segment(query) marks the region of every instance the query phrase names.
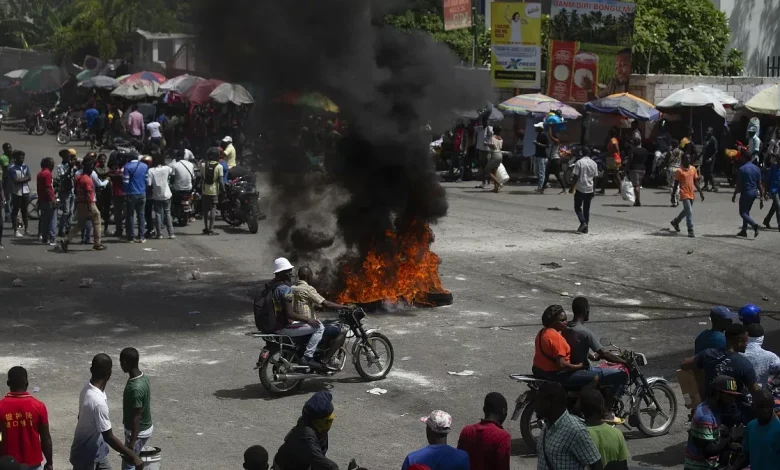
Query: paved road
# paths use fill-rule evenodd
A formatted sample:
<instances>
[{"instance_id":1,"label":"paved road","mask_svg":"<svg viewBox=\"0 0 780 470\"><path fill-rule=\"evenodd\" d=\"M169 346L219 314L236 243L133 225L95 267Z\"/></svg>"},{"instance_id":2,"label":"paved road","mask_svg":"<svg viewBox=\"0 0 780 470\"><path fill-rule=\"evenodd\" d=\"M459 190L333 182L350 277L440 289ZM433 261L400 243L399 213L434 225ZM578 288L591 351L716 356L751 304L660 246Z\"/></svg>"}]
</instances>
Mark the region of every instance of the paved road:
<instances>
[{"instance_id":1,"label":"paved road","mask_svg":"<svg viewBox=\"0 0 780 470\"><path fill-rule=\"evenodd\" d=\"M646 353L650 363L644 372L673 380L677 363L692 351L693 336L706 326L708 308L714 304L737 306L753 300L767 309L768 344L777 351L780 343L776 289L780 232L763 232L757 240L735 239L739 216L727 193L714 194L695 206L698 238L691 240L666 230L675 211L667 207L667 196L649 188L643 193L645 208L629 208L616 196L595 198L590 236L576 235L571 195L533 195L529 186L509 186L497 196L464 183L447 185L450 215L434 228L443 281L456 297L453 306L430 310L404 310L372 315L368 325L378 327L393 341L397 360L389 378L377 384L364 384L350 366L332 380L308 383L299 395L273 400L263 391L253 368L261 343L244 336L252 327L251 305L246 294L271 272L272 260L281 254L273 246L273 211L257 235L223 230L219 237L201 237L199 224L178 231L176 240L151 241L144 245L120 244L109 238L107 251L98 253L76 245L69 254L56 253L30 239L8 239L0 258L0 301L5 328L0 333L0 371L21 363L31 371L31 384L50 408L57 466L65 463L76 417L77 394L88 377L89 362L94 353L106 351L116 359L121 348L131 345L141 350L142 367L152 377L155 432L152 443L163 448L166 465L197 468L240 466L243 449L258 442L275 452L311 392L328 387L334 394L336 417L329 456L345 465L353 457L371 469L398 469L406 453L424 445L424 430L418 418L439 407L454 416L453 443L461 426L479 420L484 394L497 390L513 401L522 388L507 377L510 373L530 371L533 343L544 307L554 303L569 305L573 296L586 295L592 302L592 330L616 344ZM649 438L627 431L634 466L681 467L686 430L682 411L668 436ZM56 154L53 137L26 137L2 131L0 138L28 151L28 163L36 169L39 157ZM107 390L116 431L121 428L121 391L125 380L117 366ZM513 469L536 467L517 435ZM365 392L376 385L389 391L379 397ZM92 288L79 288L80 278L94 278ZM471 378L447 374L472 369ZM22 279L25 287L11 288L14 278ZM203 274L199 281L190 279L194 268ZM542 263L559 262L560 269L542 267Z\"/></svg>"}]
</instances>

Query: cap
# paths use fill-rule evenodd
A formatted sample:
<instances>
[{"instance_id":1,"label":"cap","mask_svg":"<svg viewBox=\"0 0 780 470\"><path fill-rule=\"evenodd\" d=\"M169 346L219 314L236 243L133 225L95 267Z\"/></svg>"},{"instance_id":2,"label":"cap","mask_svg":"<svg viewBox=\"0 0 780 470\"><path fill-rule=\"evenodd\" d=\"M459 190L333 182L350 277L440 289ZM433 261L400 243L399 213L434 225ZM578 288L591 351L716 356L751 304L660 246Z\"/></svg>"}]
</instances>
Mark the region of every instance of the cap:
<instances>
[{"instance_id":1,"label":"cap","mask_svg":"<svg viewBox=\"0 0 780 470\"><path fill-rule=\"evenodd\" d=\"M715 378L712 383L712 386L714 390L733 395L743 395L738 391L736 381L731 377L722 375Z\"/></svg>"},{"instance_id":2,"label":"cap","mask_svg":"<svg viewBox=\"0 0 780 470\"><path fill-rule=\"evenodd\" d=\"M421 418L422 422L426 423L427 427L433 431L440 434L448 434L451 430L452 420L451 415L444 411L440 410L435 410L426 417Z\"/></svg>"},{"instance_id":3,"label":"cap","mask_svg":"<svg viewBox=\"0 0 780 470\"><path fill-rule=\"evenodd\" d=\"M284 271L291 270L295 267L285 258L281 257L274 260L274 274Z\"/></svg>"},{"instance_id":4,"label":"cap","mask_svg":"<svg viewBox=\"0 0 780 470\"><path fill-rule=\"evenodd\" d=\"M542 128L544 127L544 123L542 122L541 122L534 124L534 127L537 128Z\"/></svg>"},{"instance_id":5,"label":"cap","mask_svg":"<svg viewBox=\"0 0 780 470\"><path fill-rule=\"evenodd\" d=\"M233 142L232 137L228 136L224 136L222 140L223 142L227 142L231 143Z\"/></svg>"},{"instance_id":6,"label":"cap","mask_svg":"<svg viewBox=\"0 0 780 470\"><path fill-rule=\"evenodd\" d=\"M726 306L714 306L710 312L710 316L726 320L737 320L737 315L729 310Z\"/></svg>"},{"instance_id":7,"label":"cap","mask_svg":"<svg viewBox=\"0 0 780 470\"><path fill-rule=\"evenodd\" d=\"M9 456L5 456L0 459L0 470L28 470L29 468L27 465L17 462L13 457Z\"/></svg>"}]
</instances>

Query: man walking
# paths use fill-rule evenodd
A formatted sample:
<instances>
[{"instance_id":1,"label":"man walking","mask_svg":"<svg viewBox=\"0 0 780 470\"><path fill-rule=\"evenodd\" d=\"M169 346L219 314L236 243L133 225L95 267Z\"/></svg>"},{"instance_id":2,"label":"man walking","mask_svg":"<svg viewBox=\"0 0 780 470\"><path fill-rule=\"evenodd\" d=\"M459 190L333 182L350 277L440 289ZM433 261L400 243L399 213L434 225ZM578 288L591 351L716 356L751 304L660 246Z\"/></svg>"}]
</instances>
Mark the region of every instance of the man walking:
<instances>
[{"instance_id":1,"label":"man walking","mask_svg":"<svg viewBox=\"0 0 780 470\"><path fill-rule=\"evenodd\" d=\"M11 161L11 156L13 152L13 146L7 142L2 144L2 154L0 154L0 178L2 181L5 213L4 220L9 222L10 212L10 188L11 186L8 171Z\"/></svg>"},{"instance_id":2,"label":"man walking","mask_svg":"<svg viewBox=\"0 0 780 470\"><path fill-rule=\"evenodd\" d=\"M37 182L38 202L40 213L40 225L39 232L42 243L52 246L56 245L55 237L56 223L56 198L54 192L52 171L54 170L54 160L49 157L42 159L41 166L41 170L37 176Z\"/></svg>"},{"instance_id":3,"label":"man walking","mask_svg":"<svg viewBox=\"0 0 780 470\"><path fill-rule=\"evenodd\" d=\"M213 229L215 218L215 208L217 200L217 196L224 191L223 168L219 162L220 152L218 148L212 147L207 152L208 161L201 164L202 184L202 214L205 226L203 233L207 235L216 235L217 233Z\"/></svg>"},{"instance_id":4,"label":"man walking","mask_svg":"<svg viewBox=\"0 0 780 470\"><path fill-rule=\"evenodd\" d=\"M772 228L770 224L773 215L777 216L778 228L780 231L780 165L778 164L780 160L780 156L773 154L770 157L771 166L767 169L767 176L764 182L764 191L767 198L771 198L772 202L772 205L766 217L764 218L763 225L768 229Z\"/></svg>"},{"instance_id":5,"label":"man walking","mask_svg":"<svg viewBox=\"0 0 780 470\"><path fill-rule=\"evenodd\" d=\"M8 169L11 186L11 197L12 207L11 220L12 226L15 230L15 237L28 236L28 207L30 200L30 190L29 183L31 179L31 173L29 167L24 162L26 153L20 150L15 150L12 154L13 164ZM19 212L21 212L24 234L20 232L17 225Z\"/></svg>"},{"instance_id":6,"label":"man walking","mask_svg":"<svg viewBox=\"0 0 780 470\"><path fill-rule=\"evenodd\" d=\"M127 127L130 138L142 142L144 139L144 118L142 114L138 111L138 104L133 104L131 108L131 112L128 117L128 125Z\"/></svg>"},{"instance_id":7,"label":"man walking","mask_svg":"<svg viewBox=\"0 0 780 470\"><path fill-rule=\"evenodd\" d=\"M747 230L748 226L752 227L754 232L754 238L759 235L759 225L751 218L750 213L754 202L759 197L760 208L763 209L764 189L761 171L754 161L753 162L748 155L744 164L739 168L737 182L732 198L732 202L736 202L737 194L740 194L739 207L739 214L743 221L743 225L741 231L736 235L739 237L747 237Z\"/></svg>"},{"instance_id":8,"label":"man walking","mask_svg":"<svg viewBox=\"0 0 780 470\"><path fill-rule=\"evenodd\" d=\"M61 163L56 167L55 176L55 183L60 204L61 212L58 224L58 236L64 237L66 232L70 231L75 204L75 199L73 187L73 177L74 173L73 164L76 154L75 149L64 149L59 152L59 155L62 159Z\"/></svg>"},{"instance_id":9,"label":"man walking","mask_svg":"<svg viewBox=\"0 0 780 470\"><path fill-rule=\"evenodd\" d=\"M91 379L82 389L79 399L78 419L70 452L70 462L75 470L111 470L109 459L109 447L120 454L123 459L133 463L137 470L142 470L143 464L139 456L129 449L113 434L109 414L109 410L105 389L112 373L112 360L108 355L101 353L93 357L91 368Z\"/></svg>"},{"instance_id":10,"label":"man walking","mask_svg":"<svg viewBox=\"0 0 780 470\"><path fill-rule=\"evenodd\" d=\"M536 138L534 142L535 152L534 162L536 167L536 175L538 179L536 192L540 194L543 193L546 175L547 167L549 139L544 131L544 122L539 122L533 126L537 130Z\"/></svg>"},{"instance_id":11,"label":"man walking","mask_svg":"<svg viewBox=\"0 0 780 470\"><path fill-rule=\"evenodd\" d=\"M69 245L73 237L82 232L85 228L88 220L91 220L93 231L93 249L97 251L105 250L106 248L101 242L101 222L100 215L95 202L95 184L94 179L97 179L96 174L93 179L95 160L89 156L83 160L82 167L82 173L76 177L75 183L77 224L71 228L66 238L59 243L63 252L67 253Z\"/></svg>"},{"instance_id":12,"label":"man walking","mask_svg":"<svg viewBox=\"0 0 780 470\"><path fill-rule=\"evenodd\" d=\"M2 440L0 444L0 455L13 457L17 461L34 469L53 470L53 449L46 406L27 392L28 386L28 373L23 367L15 366L8 371L8 386L10 391L0 402L0 418L5 420L4 424L0 422L2 430ZM42 463L45 457L45 465Z\"/></svg>"},{"instance_id":13,"label":"man walking","mask_svg":"<svg viewBox=\"0 0 780 470\"><path fill-rule=\"evenodd\" d=\"M125 196L126 209L125 210L127 238L128 242L144 243L146 223L145 215L146 195L146 190L148 167L145 163L139 160L131 160L124 164L123 173L123 189ZM135 232L135 224L136 218L138 225L138 237L134 238Z\"/></svg>"},{"instance_id":14,"label":"man walking","mask_svg":"<svg viewBox=\"0 0 780 470\"><path fill-rule=\"evenodd\" d=\"M150 405L150 383L149 378L139 370L139 352L134 348L129 347L122 350L120 354L120 365L123 372L127 373L129 377L123 393L123 422L125 430L125 445L138 456L153 432ZM135 466L126 461L123 464L123 470L134 470Z\"/></svg>"},{"instance_id":15,"label":"man walking","mask_svg":"<svg viewBox=\"0 0 780 470\"><path fill-rule=\"evenodd\" d=\"M681 231L679 224L684 217L686 220L689 238L695 238L692 209L695 197L694 194L694 188L699 191L701 200L704 201L704 196L701 190L697 171L691 164L689 155L686 152L681 159L682 167L675 172L675 180L672 192L674 195L679 188L680 199L683 204L683 209L678 216L671 221L672 226L677 233Z\"/></svg>"},{"instance_id":16,"label":"man walking","mask_svg":"<svg viewBox=\"0 0 780 470\"><path fill-rule=\"evenodd\" d=\"M573 173L576 178L572 182L569 192L574 194L574 206L575 212L579 220L580 225L576 232L580 233L587 234L589 230L589 215L591 203L594 196L594 183L595 179L598 174L598 166L590 157L590 148L583 147L583 155L574 165Z\"/></svg>"},{"instance_id":17,"label":"man walking","mask_svg":"<svg viewBox=\"0 0 780 470\"><path fill-rule=\"evenodd\" d=\"M708 191L717 192L718 190L715 184L713 175L714 167L718 153L718 141L714 135L714 131L712 127L708 127L704 137L704 147L702 151L702 171L704 182L704 186L703 191Z\"/></svg>"},{"instance_id":18,"label":"man walking","mask_svg":"<svg viewBox=\"0 0 780 470\"><path fill-rule=\"evenodd\" d=\"M459 438L457 448L468 453L471 470L510 470L511 436L502 426L508 414L508 405L504 396L496 392L491 392L485 397L483 409L484 417L480 422L464 427Z\"/></svg>"}]
</instances>

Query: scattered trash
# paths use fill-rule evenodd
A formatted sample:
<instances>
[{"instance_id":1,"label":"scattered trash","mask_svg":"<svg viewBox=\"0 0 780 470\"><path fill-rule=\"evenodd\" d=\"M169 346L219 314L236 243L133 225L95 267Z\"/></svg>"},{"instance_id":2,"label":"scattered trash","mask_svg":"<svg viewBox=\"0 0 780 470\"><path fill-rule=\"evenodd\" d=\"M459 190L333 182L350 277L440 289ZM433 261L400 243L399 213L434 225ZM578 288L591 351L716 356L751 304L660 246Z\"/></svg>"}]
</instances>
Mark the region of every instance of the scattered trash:
<instances>
[{"instance_id":1,"label":"scattered trash","mask_svg":"<svg viewBox=\"0 0 780 470\"><path fill-rule=\"evenodd\" d=\"M408 412L400 415L399 416L399 417L403 417L409 414Z\"/></svg>"},{"instance_id":2,"label":"scattered trash","mask_svg":"<svg viewBox=\"0 0 780 470\"><path fill-rule=\"evenodd\" d=\"M762 300L767 301L771 300L769 298L769 297L764 296L763 298L762 296Z\"/></svg>"},{"instance_id":3,"label":"scattered trash","mask_svg":"<svg viewBox=\"0 0 780 470\"><path fill-rule=\"evenodd\" d=\"M556 262L551 262L547 263L541 263L541 266L547 267L552 269L556 269L563 268L561 267L563 266Z\"/></svg>"},{"instance_id":4,"label":"scattered trash","mask_svg":"<svg viewBox=\"0 0 780 470\"><path fill-rule=\"evenodd\" d=\"M382 395L387 393L388 391L384 389L380 388L374 388L366 391L369 393L375 395Z\"/></svg>"},{"instance_id":5,"label":"scattered trash","mask_svg":"<svg viewBox=\"0 0 780 470\"><path fill-rule=\"evenodd\" d=\"M191 311L190 310L189 315L198 315L201 313L198 311Z\"/></svg>"},{"instance_id":6,"label":"scattered trash","mask_svg":"<svg viewBox=\"0 0 780 470\"><path fill-rule=\"evenodd\" d=\"M509 245L505 245L505 247L516 247L516 245L511 244Z\"/></svg>"},{"instance_id":7,"label":"scattered trash","mask_svg":"<svg viewBox=\"0 0 780 470\"><path fill-rule=\"evenodd\" d=\"M551 211L561 211L561 209L557 207L551 207L553 208L549 208L546 210Z\"/></svg>"},{"instance_id":8,"label":"scattered trash","mask_svg":"<svg viewBox=\"0 0 780 470\"><path fill-rule=\"evenodd\" d=\"M448 373L449 375L460 376L472 376L474 375L474 371L468 370L464 370L460 372L455 372L449 371Z\"/></svg>"},{"instance_id":9,"label":"scattered trash","mask_svg":"<svg viewBox=\"0 0 780 470\"><path fill-rule=\"evenodd\" d=\"M37 393L40 392L40 388L38 386L34 386L36 387L33 387L33 393Z\"/></svg>"},{"instance_id":10,"label":"scattered trash","mask_svg":"<svg viewBox=\"0 0 780 470\"><path fill-rule=\"evenodd\" d=\"M79 285L80 288L89 288L92 286L93 280L92 278L82 278Z\"/></svg>"},{"instance_id":11,"label":"scattered trash","mask_svg":"<svg viewBox=\"0 0 780 470\"><path fill-rule=\"evenodd\" d=\"M490 330L499 331L497 330L512 331L512 328L504 327L494 326L490 328Z\"/></svg>"},{"instance_id":12,"label":"scattered trash","mask_svg":"<svg viewBox=\"0 0 780 470\"><path fill-rule=\"evenodd\" d=\"M41 305L37 306L36 305L35 310L42 310L43 308L43 306L39 306Z\"/></svg>"},{"instance_id":13,"label":"scattered trash","mask_svg":"<svg viewBox=\"0 0 780 470\"><path fill-rule=\"evenodd\" d=\"M539 292L539 290L535 288L530 290L532 291L530 292L537 293Z\"/></svg>"},{"instance_id":14,"label":"scattered trash","mask_svg":"<svg viewBox=\"0 0 780 470\"><path fill-rule=\"evenodd\" d=\"M575 282L576 287L577 286L581 286L583 284L580 282Z\"/></svg>"},{"instance_id":15,"label":"scattered trash","mask_svg":"<svg viewBox=\"0 0 780 470\"><path fill-rule=\"evenodd\" d=\"M620 213L624 213L628 211L624 210L617 210L616 212Z\"/></svg>"},{"instance_id":16,"label":"scattered trash","mask_svg":"<svg viewBox=\"0 0 780 470\"><path fill-rule=\"evenodd\" d=\"M405 356L400 359L402 361L408 361L412 359L412 357L410 356Z\"/></svg>"},{"instance_id":17,"label":"scattered trash","mask_svg":"<svg viewBox=\"0 0 780 470\"><path fill-rule=\"evenodd\" d=\"M561 292L560 295L561 296L567 297L571 295L567 292Z\"/></svg>"},{"instance_id":18,"label":"scattered trash","mask_svg":"<svg viewBox=\"0 0 780 470\"><path fill-rule=\"evenodd\" d=\"M709 323L705 322L699 322L699 325L706 325Z\"/></svg>"},{"instance_id":19,"label":"scattered trash","mask_svg":"<svg viewBox=\"0 0 780 470\"><path fill-rule=\"evenodd\" d=\"M689 255L694 253L694 250L688 250L687 253Z\"/></svg>"},{"instance_id":20,"label":"scattered trash","mask_svg":"<svg viewBox=\"0 0 780 470\"><path fill-rule=\"evenodd\" d=\"M197 270L192 271L191 275L191 279L194 280L199 280L201 277L201 273L200 271L196 269Z\"/></svg>"},{"instance_id":21,"label":"scattered trash","mask_svg":"<svg viewBox=\"0 0 780 470\"><path fill-rule=\"evenodd\" d=\"M23 287L24 283L23 282L20 278L15 278L12 283L13 287Z\"/></svg>"},{"instance_id":22,"label":"scattered trash","mask_svg":"<svg viewBox=\"0 0 780 470\"><path fill-rule=\"evenodd\" d=\"M200 432L198 433L196 433L196 435L201 436L205 433Z\"/></svg>"},{"instance_id":23,"label":"scattered trash","mask_svg":"<svg viewBox=\"0 0 780 470\"><path fill-rule=\"evenodd\" d=\"M143 251L150 252L155 252L158 251L154 248L143 248Z\"/></svg>"}]
</instances>

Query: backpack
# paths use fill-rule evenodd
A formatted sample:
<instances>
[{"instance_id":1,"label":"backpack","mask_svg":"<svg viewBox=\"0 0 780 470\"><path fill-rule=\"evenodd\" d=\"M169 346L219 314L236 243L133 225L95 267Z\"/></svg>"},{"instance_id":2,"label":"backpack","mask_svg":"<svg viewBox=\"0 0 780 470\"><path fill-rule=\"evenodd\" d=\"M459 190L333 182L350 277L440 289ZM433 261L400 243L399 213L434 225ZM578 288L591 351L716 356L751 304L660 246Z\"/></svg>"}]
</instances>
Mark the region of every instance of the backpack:
<instances>
[{"instance_id":1,"label":"backpack","mask_svg":"<svg viewBox=\"0 0 780 470\"><path fill-rule=\"evenodd\" d=\"M277 324L277 316L273 296L275 289L283 283L277 281L273 281L266 284L260 295L255 298L253 307L256 326L258 330L264 333L271 333L275 332Z\"/></svg>"}]
</instances>

